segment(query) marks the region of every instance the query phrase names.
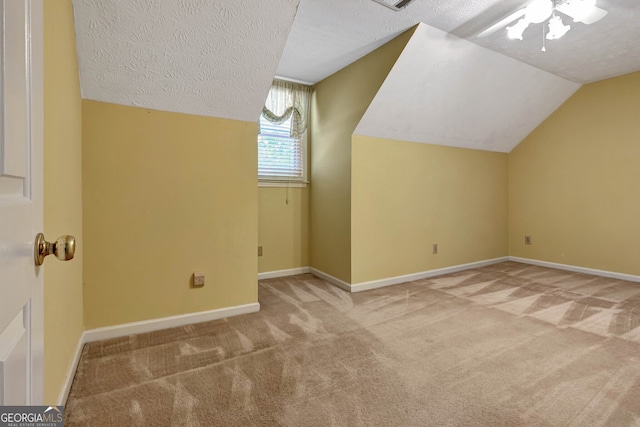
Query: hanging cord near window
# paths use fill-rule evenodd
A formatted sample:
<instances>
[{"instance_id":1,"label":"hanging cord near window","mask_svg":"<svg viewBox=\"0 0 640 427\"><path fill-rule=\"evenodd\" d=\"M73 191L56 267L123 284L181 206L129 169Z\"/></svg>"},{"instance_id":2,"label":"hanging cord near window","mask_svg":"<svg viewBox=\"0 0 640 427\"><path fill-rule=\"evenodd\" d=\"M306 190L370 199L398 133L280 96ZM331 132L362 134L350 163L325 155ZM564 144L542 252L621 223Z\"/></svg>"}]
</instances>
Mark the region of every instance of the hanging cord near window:
<instances>
[{"instance_id":1,"label":"hanging cord near window","mask_svg":"<svg viewBox=\"0 0 640 427\"><path fill-rule=\"evenodd\" d=\"M287 181L286 192L286 197L285 201L288 206L290 203L290 181Z\"/></svg>"}]
</instances>

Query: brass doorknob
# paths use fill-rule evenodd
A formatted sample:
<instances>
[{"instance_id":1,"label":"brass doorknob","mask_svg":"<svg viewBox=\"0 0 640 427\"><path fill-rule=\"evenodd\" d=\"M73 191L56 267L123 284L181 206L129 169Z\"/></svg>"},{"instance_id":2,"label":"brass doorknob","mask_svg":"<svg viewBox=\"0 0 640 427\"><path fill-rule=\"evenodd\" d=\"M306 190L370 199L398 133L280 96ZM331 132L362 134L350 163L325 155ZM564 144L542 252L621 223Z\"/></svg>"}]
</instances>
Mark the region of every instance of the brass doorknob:
<instances>
[{"instance_id":1,"label":"brass doorknob","mask_svg":"<svg viewBox=\"0 0 640 427\"><path fill-rule=\"evenodd\" d=\"M56 241L51 243L46 241L44 236L41 232L37 234L35 243L34 252L34 257L36 266L42 265L46 256L51 254L55 254L56 258L63 261L71 260L74 256L75 250L75 239L73 236L67 235L59 237Z\"/></svg>"}]
</instances>

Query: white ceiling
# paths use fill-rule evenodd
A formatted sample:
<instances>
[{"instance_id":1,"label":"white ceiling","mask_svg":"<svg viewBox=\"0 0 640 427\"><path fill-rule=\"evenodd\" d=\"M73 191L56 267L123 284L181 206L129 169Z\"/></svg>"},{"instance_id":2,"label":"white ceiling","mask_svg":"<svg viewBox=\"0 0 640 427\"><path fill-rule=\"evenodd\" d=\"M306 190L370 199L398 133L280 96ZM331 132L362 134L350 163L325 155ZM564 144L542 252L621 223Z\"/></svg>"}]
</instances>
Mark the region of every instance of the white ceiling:
<instances>
[{"instance_id":1,"label":"white ceiling","mask_svg":"<svg viewBox=\"0 0 640 427\"><path fill-rule=\"evenodd\" d=\"M528 0L416 0L400 13L369 0L86 0L73 0L82 98L168 111L256 122L274 76L315 83L346 66L410 28L423 22L385 81L358 127L359 134L420 142L508 152L576 90L579 84L640 70L640 0L597 0L597 4L610 12L604 19L590 26L575 22L565 38L547 43L547 53L541 53L541 27L527 29L524 42L508 40L503 30L480 40L475 35L526 4Z\"/></svg>"},{"instance_id":2,"label":"white ceiling","mask_svg":"<svg viewBox=\"0 0 640 427\"><path fill-rule=\"evenodd\" d=\"M354 134L399 140L503 152L509 152L578 89L581 85L484 48L420 23L356 128Z\"/></svg>"},{"instance_id":3,"label":"white ceiling","mask_svg":"<svg viewBox=\"0 0 640 427\"><path fill-rule=\"evenodd\" d=\"M312 83L319 81L387 42L398 34L421 22L575 82L586 83L640 70L640 0L597 0L597 5L610 13L603 19L589 26L571 22L572 29L561 39L547 42L547 53L541 52L542 36L541 24L526 29L523 41L509 40L503 30L480 40L474 36L496 22L527 4L529 0L416 0L400 12L395 12L370 0L302 0L277 71L277 75Z\"/></svg>"},{"instance_id":4,"label":"white ceiling","mask_svg":"<svg viewBox=\"0 0 640 427\"><path fill-rule=\"evenodd\" d=\"M73 0L82 97L87 99L154 109L256 122L258 118L274 76L300 0L244 0L240 2L225 0Z\"/></svg>"}]
</instances>

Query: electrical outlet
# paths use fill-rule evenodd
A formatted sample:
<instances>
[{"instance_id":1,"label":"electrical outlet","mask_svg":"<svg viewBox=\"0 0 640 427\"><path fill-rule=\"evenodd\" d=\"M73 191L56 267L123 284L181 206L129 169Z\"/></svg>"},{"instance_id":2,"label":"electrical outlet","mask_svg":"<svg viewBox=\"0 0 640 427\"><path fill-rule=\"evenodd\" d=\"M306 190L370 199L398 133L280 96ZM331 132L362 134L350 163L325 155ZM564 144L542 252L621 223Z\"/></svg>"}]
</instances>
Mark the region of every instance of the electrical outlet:
<instances>
[{"instance_id":1,"label":"electrical outlet","mask_svg":"<svg viewBox=\"0 0 640 427\"><path fill-rule=\"evenodd\" d=\"M258 246L258 256L260 256L258 257L263 256L263 248L262 246Z\"/></svg>"},{"instance_id":2,"label":"electrical outlet","mask_svg":"<svg viewBox=\"0 0 640 427\"><path fill-rule=\"evenodd\" d=\"M205 274L202 272L194 272L193 275L192 282L192 286L195 287L203 287L205 284Z\"/></svg>"},{"instance_id":3,"label":"electrical outlet","mask_svg":"<svg viewBox=\"0 0 640 427\"><path fill-rule=\"evenodd\" d=\"M438 244L436 243L434 244L433 245L433 254L438 254Z\"/></svg>"},{"instance_id":4,"label":"electrical outlet","mask_svg":"<svg viewBox=\"0 0 640 427\"><path fill-rule=\"evenodd\" d=\"M532 240L530 235L526 235L524 236L525 244L526 245L532 245Z\"/></svg>"}]
</instances>

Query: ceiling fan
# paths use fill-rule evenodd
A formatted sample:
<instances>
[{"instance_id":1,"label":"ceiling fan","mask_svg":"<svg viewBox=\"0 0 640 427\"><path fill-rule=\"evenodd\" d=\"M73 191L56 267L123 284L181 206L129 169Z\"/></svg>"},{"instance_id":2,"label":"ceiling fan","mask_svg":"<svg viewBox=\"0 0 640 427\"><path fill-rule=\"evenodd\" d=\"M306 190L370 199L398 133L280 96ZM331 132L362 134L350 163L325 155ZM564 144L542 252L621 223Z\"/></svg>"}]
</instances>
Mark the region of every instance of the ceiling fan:
<instances>
[{"instance_id":1,"label":"ceiling fan","mask_svg":"<svg viewBox=\"0 0 640 427\"><path fill-rule=\"evenodd\" d=\"M488 36L505 27L509 38L522 40L524 31L532 24L539 24L548 20L548 32L545 38L551 40L560 38L570 29L570 25L564 25L561 16L555 14L558 12L573 19L573 22L580 22L588 25L598 21L607 15L607 11L596 6L596 0L533 0L528 5L494 24L477 35L480 38ZM507 27L507 25L517 20L515 24Z\"/></svg>"},{"instance_id":2,"label":"ceiling fan","mask_svg":"<svg viewBox=\"0 0 640 427\"><path fill-rule=\"evenodd\" d=\"M389 8L397 12L400 11L410 3L414 0L373 0L373 1Z\"/></svg>"}]
</instances>

